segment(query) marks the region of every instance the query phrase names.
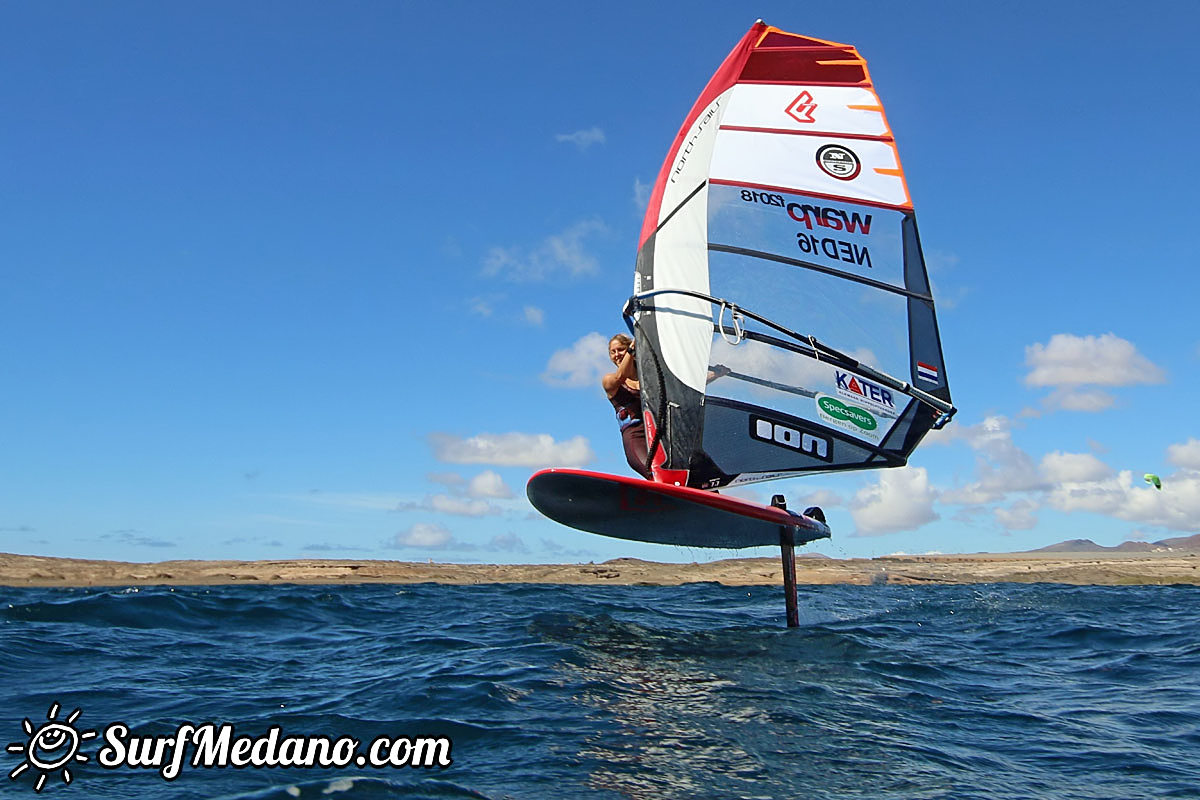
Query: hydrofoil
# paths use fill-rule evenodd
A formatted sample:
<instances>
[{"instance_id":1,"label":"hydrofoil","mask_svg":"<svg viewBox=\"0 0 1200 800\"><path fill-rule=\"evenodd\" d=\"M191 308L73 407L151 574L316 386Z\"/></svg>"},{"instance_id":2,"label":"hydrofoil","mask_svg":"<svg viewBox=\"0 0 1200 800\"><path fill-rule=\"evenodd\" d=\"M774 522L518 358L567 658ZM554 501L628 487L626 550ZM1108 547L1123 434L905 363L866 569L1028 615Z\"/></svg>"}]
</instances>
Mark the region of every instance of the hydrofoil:
<instances>
[{"instance_id":1,"label":"hydrofoil","mask_svg":"<svg viewBox=\"0 0 1200 800\"><path fill-rule=\"evenodd\" d=\"M570 527L611 537L654 543L694 547L733 548L774 545L781 547L787 626L796 628L799 624L794 546L831 535L820 509L808 509L812 516L788 511L782 495L776 495L770 507L709 491L627 477L570 469L549 469L534 474L527 484L527 494L532 504L545 516Z\"/></svg>"}]
</instances>

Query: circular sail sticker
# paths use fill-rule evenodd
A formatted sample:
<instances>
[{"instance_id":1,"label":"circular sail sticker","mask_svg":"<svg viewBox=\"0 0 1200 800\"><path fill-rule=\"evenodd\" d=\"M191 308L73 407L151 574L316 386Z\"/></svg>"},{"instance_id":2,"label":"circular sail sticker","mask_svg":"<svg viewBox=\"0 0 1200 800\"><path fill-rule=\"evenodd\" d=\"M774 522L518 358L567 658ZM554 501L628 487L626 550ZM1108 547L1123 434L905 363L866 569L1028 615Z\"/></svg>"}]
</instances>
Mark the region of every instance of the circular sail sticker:
<instances>
[{"instance_id":1,"label":"circular sail sticker","mask_svg":"<svg viewBox=\"0 0 1200 800\"><path fill-rule=\"evenodd\" d=\"M854 152L843 146L835 144L830 144L822 147L816 152L816 161L818 165L825 173L838 180L849 181L858 176L861 170L861 162Z\"/></svg>"}]
</instances>

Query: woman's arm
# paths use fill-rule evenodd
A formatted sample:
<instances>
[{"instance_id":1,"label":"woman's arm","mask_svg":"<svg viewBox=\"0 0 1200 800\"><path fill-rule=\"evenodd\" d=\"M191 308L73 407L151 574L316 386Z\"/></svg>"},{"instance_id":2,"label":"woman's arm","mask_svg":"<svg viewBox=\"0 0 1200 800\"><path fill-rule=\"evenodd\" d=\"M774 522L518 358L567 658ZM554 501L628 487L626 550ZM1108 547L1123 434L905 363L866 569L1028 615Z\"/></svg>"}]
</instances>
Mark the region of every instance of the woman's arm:
<instances>
[{"instance_id":1,"label":"woman's arm","mask_svg":"<svg viewBox=\"0 0 1200 800\"><path fill-rule=\"evenodd\" d=\"M631 389L637 390L637 375L636 358L632 349L626 351L616 372L607 374L602 377L602 385L606 393L610 398L614 395L622 384L628 381L632 382Z\"/></svg>"}]
</instances>

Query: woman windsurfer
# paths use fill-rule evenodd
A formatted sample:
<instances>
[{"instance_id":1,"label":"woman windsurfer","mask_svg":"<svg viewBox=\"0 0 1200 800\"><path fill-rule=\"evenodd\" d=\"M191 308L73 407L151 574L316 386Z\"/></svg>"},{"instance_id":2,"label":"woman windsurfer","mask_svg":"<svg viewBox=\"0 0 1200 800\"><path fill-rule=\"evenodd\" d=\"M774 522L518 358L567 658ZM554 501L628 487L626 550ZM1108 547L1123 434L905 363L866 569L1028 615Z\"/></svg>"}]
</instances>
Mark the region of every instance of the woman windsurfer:
<instances>
[{"instance_id":1,"label":"woman windsurfer","mask_svg":"<svg viewBox=\"0 0 1200 800\"><path fill-rule=\"evenodd\" d=\"M615 410L621 430L624 449L629 465L644 478L652 479L652 475L646 464L648 451L642 414L640 389L632 339L624 334L617 334L609 341L609 357L618 370L602 377L602 385Z\"/></svg>"}]
</instances>

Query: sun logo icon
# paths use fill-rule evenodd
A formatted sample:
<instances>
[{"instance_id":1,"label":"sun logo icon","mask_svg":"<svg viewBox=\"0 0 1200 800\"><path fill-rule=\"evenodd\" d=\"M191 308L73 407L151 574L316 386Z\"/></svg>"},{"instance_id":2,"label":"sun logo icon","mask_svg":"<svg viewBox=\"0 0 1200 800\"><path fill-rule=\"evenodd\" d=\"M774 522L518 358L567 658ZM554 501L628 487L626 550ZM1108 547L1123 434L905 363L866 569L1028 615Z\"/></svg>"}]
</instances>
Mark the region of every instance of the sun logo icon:
<instances>
[{"instance_id":1,"label":"sun logo icon","mask_svg":"<svg viewBox=\"0 0 1200 800\"><path fill-rule=\"evenodd\" d=\"M76 762L88 762L88 756L77 754L81 743L98 735L95 731L78 731L73 725L82 712L77 708L62 723L56 720L60 706L56 702L48 709L47 722L37 727L27 718L23 720L23 728L28 737L27 743L10 743L6 752L23 754L26 759L9 774L10 779L14 780L31 767L39 773L35 785L35 791L40 792L44 786L49 775L60 770L63 783L70 784L72 776L68 766Z\"/></svg>"}]
</instances>

